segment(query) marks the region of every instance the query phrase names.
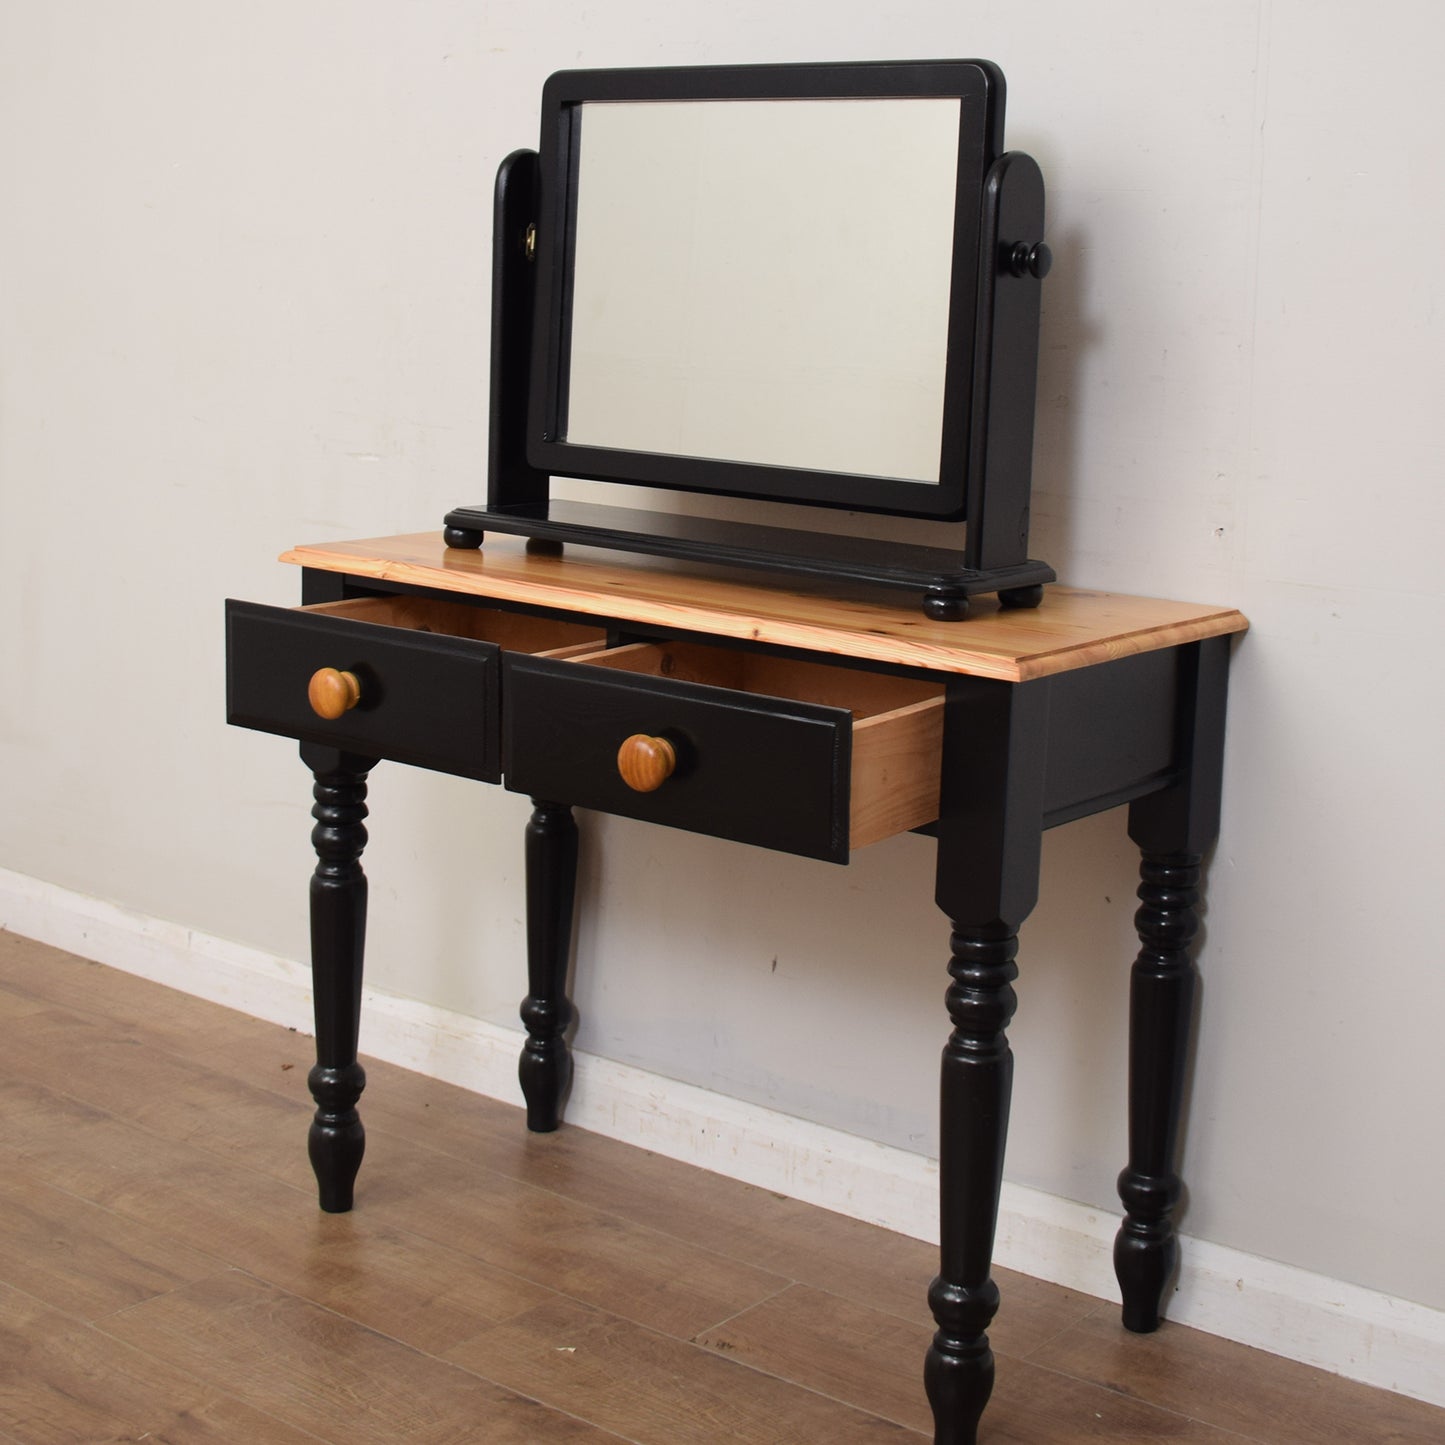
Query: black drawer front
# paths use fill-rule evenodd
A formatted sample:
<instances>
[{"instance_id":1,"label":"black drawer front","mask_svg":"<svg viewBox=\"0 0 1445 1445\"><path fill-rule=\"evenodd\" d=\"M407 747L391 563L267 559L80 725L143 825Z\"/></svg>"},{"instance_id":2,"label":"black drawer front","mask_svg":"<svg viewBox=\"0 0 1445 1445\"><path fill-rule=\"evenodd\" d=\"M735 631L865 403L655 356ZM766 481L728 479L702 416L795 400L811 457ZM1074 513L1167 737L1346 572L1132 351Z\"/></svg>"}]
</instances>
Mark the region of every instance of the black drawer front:
<instances>
[{"instance_id":1,"label":"black drawer front","mask_svg":"<svg viewBox=\"0 0 1445 1445\"><path fill-rule=\"evenodd\" d=\"M236 601L227 601L227 719L234 724L487 781L497 781L500 775L499 648L492 643ZM311 709L306 692L312 675L324 666L355 673L361 683L362 702L334 722L320 718Z\"/></svg>"},{"instance_id":2,"label":"black drawer front","mask_svg":"<svg viewBox=\"0 0 1445 1445\"><path fill-rule=\"evenodd\" d=\"M722 688L579 664L508 654L504 659L506 786L534 796L829 861L848 861L852 717L845 709L752 695ZM677 769L655 793L636 793L623 782L616 767L619 745L633 733L667 736L677 750Z\"/></svg>"}]
</instances>

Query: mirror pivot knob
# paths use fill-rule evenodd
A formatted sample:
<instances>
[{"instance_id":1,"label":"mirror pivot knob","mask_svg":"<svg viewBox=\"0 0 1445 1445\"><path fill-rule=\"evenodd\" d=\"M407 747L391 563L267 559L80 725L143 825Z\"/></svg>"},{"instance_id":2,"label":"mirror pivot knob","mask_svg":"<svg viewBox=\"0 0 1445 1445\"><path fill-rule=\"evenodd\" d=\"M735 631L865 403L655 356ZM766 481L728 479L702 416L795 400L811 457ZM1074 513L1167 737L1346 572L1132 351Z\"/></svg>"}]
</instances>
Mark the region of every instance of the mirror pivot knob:
<instances>
[{"instance_id":1,"label":"mirror pivot knob","mask_svg":"<svg viewBox=\"0 0 1445 1445\"><path fill-rule=\"evenodd\" d=\"M1012 276L1021 277L1027 274L1042 280L1050 271L1053 259L1051 250L1046 242L1041 241L1031 244L1025 241L1014 243L1009 253L1008 266Z\"/></svg>"},{"instance_id":2,"label":"mirror pivot knob","mask_svg":"<svg viewBox=\"0 0 1445 1445\"><path fill-rule=\"evenodd\" d=\"M311 708L319 717L329 720L337 720L361 701L360 681L354 673L325 666L314 673L308 684L307 695Z\"/></svg>"},{"instance_id":3,"label":"mirror pivot knob","mask_svg":"<svg viewBox=\"0 0 1445 1445\"><path fill-rule=\"evenodd\" d=\"M642 734L635 734L628 737L620 746L617 756L617 769L624 783L635 792L654 792L671 776L676 766L676 751L669 739Z\"/></svg>"}]
</instances>

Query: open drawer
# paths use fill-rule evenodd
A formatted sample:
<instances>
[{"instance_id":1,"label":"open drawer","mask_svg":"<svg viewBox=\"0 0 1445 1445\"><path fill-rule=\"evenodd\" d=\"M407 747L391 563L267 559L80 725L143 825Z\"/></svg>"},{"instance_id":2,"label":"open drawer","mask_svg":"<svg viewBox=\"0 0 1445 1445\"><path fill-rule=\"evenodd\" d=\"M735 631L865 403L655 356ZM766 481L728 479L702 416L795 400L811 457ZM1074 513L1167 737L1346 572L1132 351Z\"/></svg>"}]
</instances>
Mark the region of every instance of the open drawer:
<instances>
[{"instance_id":1,"label":"open drawer","mask_svg":"<svg viewBox=\"0 0 1445 1445\"><path fill-rule=\"evenodd\" d=\"M567 659L513 656L504 659L504 767L507 787L544 798L832 861L846 862L850 849L933 821L938 813L944 688L941 684L692 643L668 642L577 654Z\"/></svg>"},{"instance_id":2,"label":"open drawer","mask_svg":"<svg viewBox=\"0 0 1445 1445\"><path fill-rule=\"evenodd\" d=\"M593 651L606 640L599 628L427 598L392 596L359 598L292 609L227 601L227 721L353 752L489 781L500 777L500 657L507 650L535 653Z\"/></svg>"}]
</instances>

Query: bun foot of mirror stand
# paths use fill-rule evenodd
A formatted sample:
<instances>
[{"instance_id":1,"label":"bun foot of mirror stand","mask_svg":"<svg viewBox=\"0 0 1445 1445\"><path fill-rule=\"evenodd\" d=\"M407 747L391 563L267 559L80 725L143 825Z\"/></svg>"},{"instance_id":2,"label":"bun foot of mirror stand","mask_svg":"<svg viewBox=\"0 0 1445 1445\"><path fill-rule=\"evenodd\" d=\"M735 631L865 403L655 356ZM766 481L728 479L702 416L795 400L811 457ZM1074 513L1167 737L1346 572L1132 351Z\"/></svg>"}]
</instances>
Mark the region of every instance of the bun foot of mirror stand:
<instances>
[{"instance_id":1,"label":"bun foot of mirror stand","mask_svg":"<svg viewBox=\"0 0 1445 1445\"><path fill-rule=\"evenodd\" d=\"M1001 589L997 594L1002 607L1008 609L1028 609L1037 608L1043 599L1044 589L1041 583L1029 586Z\"/></svg>"},{"instance_id":2,"label":"bun foot of mirror stand","mask_svg":"<svg viewBox=\"0 0 1445 1445\"><path fill-rule=\"evenodd\" d=\"M561 541L548 538L532 537L527 539L525 549L530 555L561 556L565 546Z\"/></svg>"},{"instance_id":3,"label":"bun foot of mirror stand","mask_svg":"<svg viewBox=\"0 0 1445 1445\"><path fill-rule=\"evenodd\" d=\"M443 539L446 546L450 548L469 550L479 549L482 545L485 533L480 530L449 526L443 528Z\"/></svg>"},{"instance_id":4,"label":"bun foot of mirror stand","mask_svg":"<svg viewBox=\"0 0 1445 1445\"><path fill-rule=\"evenodd\" d=\"M308 1154L317 1179L321 1210L335 1214L352 1209L354 1183L365 1149L365 1133L356 1106L366 1081L357 1053L368 884L359 862L366 843L366 778L375 760L303 743L300 754L314 774L313 843L318 859L310 887L311 945L317 1062L308 1075L308 1084L317 1108L308 1135Z\"/></svg>"},{"instance_id":5,"label":"bun foot of mirror stand","mask_svg":"<svg viewBox=\"0 0 1445 1445\"><path fill-rule=\"evenodd\" d=\"M573 1065L565 1034L572 1018L572 1008L565 989L570 950L578 848L578 831L569 806L533 798L533 814L526 828L525 851L529 992L521 1006L521 1018L528 1033L519 1064L519 1078L526 1105L528 1129L534 1132L554 1132L560 1123L562 1101L571 1082Z\"/></svg>"},{"instance_id":6,"label":"bun foot of mirror stand","mask_svg":"<svg viewBox=\"0 0 1445 1445\"><path fill-rule=\"evenodd\" d=\"M931 619L941 621L963 621L969 616L970 600L966 594L955 594L939 590L925 593L922 603L922 611Z\"/></svg>"}]
</instances>

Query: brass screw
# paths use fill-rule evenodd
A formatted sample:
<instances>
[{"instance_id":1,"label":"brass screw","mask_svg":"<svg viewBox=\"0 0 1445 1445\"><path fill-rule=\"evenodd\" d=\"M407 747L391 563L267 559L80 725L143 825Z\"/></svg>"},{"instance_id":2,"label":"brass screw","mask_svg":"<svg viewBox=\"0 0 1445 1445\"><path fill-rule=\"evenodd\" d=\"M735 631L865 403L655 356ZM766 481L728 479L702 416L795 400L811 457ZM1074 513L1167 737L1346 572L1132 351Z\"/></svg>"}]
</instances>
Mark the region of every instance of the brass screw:
<instances>
[{"instance_id":1,"label":"brass screw","mask_svg":"<svg viewBox=\"0 0 1445 1445\"><path fill-rule=\"evenodd\" d=\"M536 226L534 222L527 226L524 237L524 253L527 260L532 262L535 258L536 244Z\"/></svg>"}]
</instances>

